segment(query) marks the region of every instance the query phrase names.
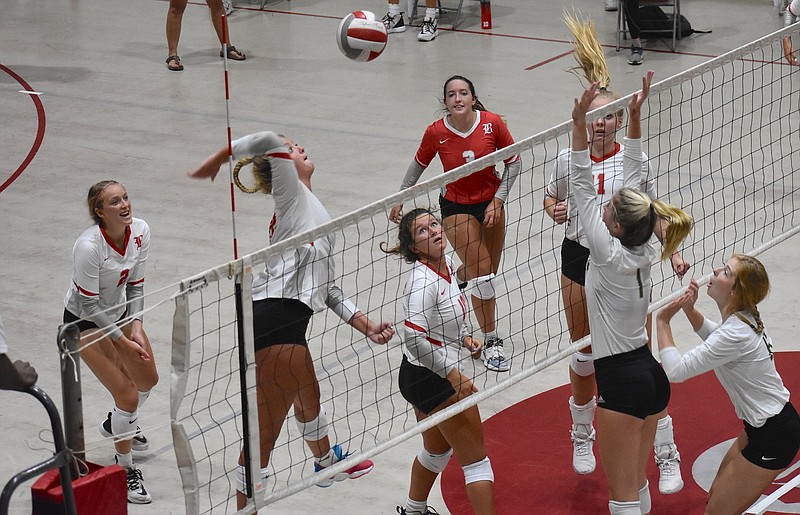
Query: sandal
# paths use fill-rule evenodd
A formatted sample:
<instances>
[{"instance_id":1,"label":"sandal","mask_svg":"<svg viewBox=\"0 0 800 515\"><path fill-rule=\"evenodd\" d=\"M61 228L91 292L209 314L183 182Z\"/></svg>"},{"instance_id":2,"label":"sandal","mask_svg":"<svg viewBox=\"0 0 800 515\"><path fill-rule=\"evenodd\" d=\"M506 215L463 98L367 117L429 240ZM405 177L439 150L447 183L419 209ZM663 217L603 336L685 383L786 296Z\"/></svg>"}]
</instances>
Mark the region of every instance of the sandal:
<instances>
[{"instance_id":1,"label":"sandal","mask_svg":"<svg viewBox=\"0 0 800 515\"><path fill-rule=\"evenodd\" d=\"M166 58L166 63L170 71L183 71L184 67L179 56L177 55L173 55Z\"/></svg>"},{"instance_id":2,"label":"sandal","mask_svg":"<svg viewBox=\"0 0 800 515\"><path fill-rule=\"evenodd\" d=\"M228 59L239 61L242 61L246 59L246 55L242 52L236 49L236 47L232 45L227 46ZM223 50L220 50L220 57L223 57Z\"/></svg>"}]
</instances>

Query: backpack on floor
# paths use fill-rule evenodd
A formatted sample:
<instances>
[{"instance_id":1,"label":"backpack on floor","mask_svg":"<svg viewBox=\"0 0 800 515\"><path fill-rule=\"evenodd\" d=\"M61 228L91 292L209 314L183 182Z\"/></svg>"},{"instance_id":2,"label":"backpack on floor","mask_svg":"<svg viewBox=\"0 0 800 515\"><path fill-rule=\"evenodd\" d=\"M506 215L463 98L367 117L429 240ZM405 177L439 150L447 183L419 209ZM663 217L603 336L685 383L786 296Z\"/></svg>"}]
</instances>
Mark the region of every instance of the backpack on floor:
<instances>
[{"instance_id":1,"label":"backpack on floor","mask_svg":"<svg viewBox=\"0 0 800 515\"><path fill-rule=\"evenodd\" d=\"M641 37L646 39L663 37L668 33L660 31L671 31L673 26L673 13L667 14L660 7L653 5L649 5L640 7L639 15L640 19L640 33ZM703 31L693 29L689 21L681 14L678 23L678 38L687 37L695 33L710 33L711 31Z\"/></svg>"}]
</instances>

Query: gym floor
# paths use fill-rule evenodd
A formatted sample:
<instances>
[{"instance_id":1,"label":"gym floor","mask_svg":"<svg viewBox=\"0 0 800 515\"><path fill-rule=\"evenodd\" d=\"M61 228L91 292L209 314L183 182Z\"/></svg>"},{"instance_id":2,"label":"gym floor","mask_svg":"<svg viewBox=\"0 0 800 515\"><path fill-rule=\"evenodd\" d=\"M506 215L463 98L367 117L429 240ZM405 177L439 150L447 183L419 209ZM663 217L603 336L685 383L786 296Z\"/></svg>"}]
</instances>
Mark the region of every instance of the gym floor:
<instances>
[{"instance_id":1,"label":"gym floor","mask_svg":"<svg viewBox=\"0 0 800 515\"><path fill-rule=\"evenodd\" d=\"M137 216L149 222L153 233L146 288L151 292L232 258L228 180L211 183L191 182L185 174L228 140L223 66L205 2L189 2L179 48L185 71L167 71L164 27L168 2L161 0L129 2L4 0L0 28L0 92L3 117L0 130L0 249L0 306L13 359L30 360L39 372L39 383L60 406L59 360L54 341L71 275L71 249L76 238L90 222L85 207L86 191L96 181L113 178L127 186ZM245 62L230 62L230 125L234 136L270 128L293 137L317 163L313 189L335 218L396 191L426 126L439 116L443 81L454 73L471 77L486 108L504 115L517 141L565 121L582 86L566 69L574 65L568 31L561 21L563 2L507 0L492 4L493 30L481 30L478 1L465 0L459 30L450 30L452 12L441 16L438 39L427 44L416 41L417 28L391 35L385 53L373 63L354 63L342 57L333 38L339 19L352 10L369 9L382 17L387 5L379 0L271 0L262 12L257 0L239 1L229 21L233 44L248 55ZM616 13L604 12L602 0L573 0L573 7L594 18L613 79L611 87L624 95L638 88L644 71L654 69L659 81L781 28L781 18L768 0L683 0L682 11L695 28L714 31L680 40L674 54L663 40L646 41L643 67L628 66L626 50L615 52ZM130 513L184 513L184 504L169 432L169 354L172 312L165 308L146 320L161 378L141 416L152 448L138 459L154 501L150 506L130 506ZM298 515L337 512L392 513L406 498L411 460L421 445L417 437L379 456L370 476L325 490L313 488L275 504L268 512ZM46 413L24 394L0 393L0 432L7 458L0 464L0 485L17 472L53 454ZM795 237L762 256L775 286L761 309L778 350L797 350L798 316L792 285L800 241ZM113 461L113 452L95 430L112 404L109 395L84 366L84 407L88 459L105 465ZM262 197L238 196L237 227L240 251L246 253L265 246L272 202ZM516 402L567 382L567 364L562 362L480 406L485 419ZM11 513L30 512L30 482L14 494ZM448 514L437 487L428 503ZM457 5L457 0L441 0L445 7ZM21 93L28 86L41 95Z\"/></svg>"}]
</instances>

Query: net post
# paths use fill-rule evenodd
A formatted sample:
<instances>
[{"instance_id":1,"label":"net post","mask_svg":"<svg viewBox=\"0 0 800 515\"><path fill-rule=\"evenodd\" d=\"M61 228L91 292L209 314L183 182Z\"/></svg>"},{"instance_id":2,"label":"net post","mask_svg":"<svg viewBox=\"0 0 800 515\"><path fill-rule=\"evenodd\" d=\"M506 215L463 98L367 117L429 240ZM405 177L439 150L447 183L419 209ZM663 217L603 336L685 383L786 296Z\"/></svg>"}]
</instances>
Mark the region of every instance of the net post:
<instances>
[{"instance_id":1,"label":"net post","mask_svg":"<svg viewBox=\"0 0 800 515\"><path fill-rule=\"evenodd\" d=\"M245 329L243 315L243 295L240 275L236 278L235 285L235 300L237 335L237 347L239 363L239 375L241 394L241 410L243 433L242 437L243 443L243 459L245 466L245 496L249 499L254 499L253 484L253 471L251 466L251 445L249 417L249 406L247 392L246 372L248 368L245 345Z\"/></svg>"},{"instance_id":2,"label":"net post","mask_svg":"<svg viewBox=\"0 0 800 515\"><path fill-rule=\"evenodd\" d=\"M64 431L67 447L73 451L73 455L80 461L85 461L84 425L82 407L82 394L78 348L80 337L80 331L76 324L70 323L59 326L57 342L61 355L61 368L62 402L64 418ZM72 480L77 479L78 471L74 462L71 468Z\"/></svg>"}]
</instances>

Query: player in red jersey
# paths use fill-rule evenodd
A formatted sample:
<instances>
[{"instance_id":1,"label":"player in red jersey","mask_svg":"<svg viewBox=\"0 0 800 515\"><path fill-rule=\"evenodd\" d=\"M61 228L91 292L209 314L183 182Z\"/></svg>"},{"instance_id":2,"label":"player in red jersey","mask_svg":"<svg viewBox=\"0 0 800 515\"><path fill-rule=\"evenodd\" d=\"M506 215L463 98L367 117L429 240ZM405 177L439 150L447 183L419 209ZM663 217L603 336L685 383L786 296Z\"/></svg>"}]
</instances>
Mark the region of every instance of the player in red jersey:
<instances>
[{"instance_id":1,"label":"player in red jersey","mask_svg":"<svg viewBox=\"0 0 800 515\"><path fill-rule=\"evenodd\" d=\"M474 281L471 295L474 310L484 336L483 360L488 369L496 371L508 371L510 367L503 350L503 341L496 329L496 302L493 281L498 270L505 238L505 214L503 206L522 165L518 154L505 159L505 169L501 176L493 164L468 176L446 185L440 194L441 218L448 239L463 263L456 271L459 282ZM487 111L476 95L473 83L465 77L456 75L445 81L443 102L448 114L427 127L418 150L406 173L400 190L413 186L438 153L445 173L515 143L505 123L499 115ZM396 223L402 219L402 204L391 209L390 219Z\"/></svg>"}]
</instances>

